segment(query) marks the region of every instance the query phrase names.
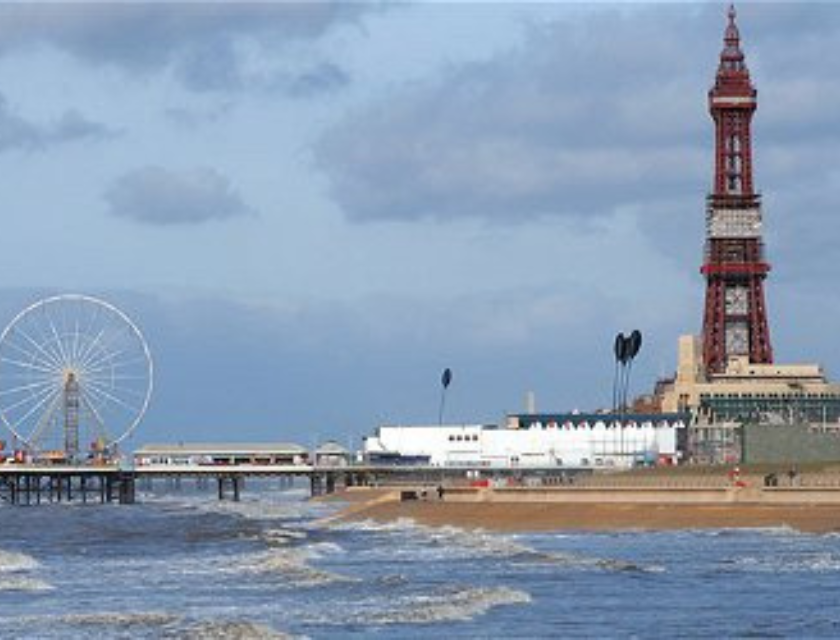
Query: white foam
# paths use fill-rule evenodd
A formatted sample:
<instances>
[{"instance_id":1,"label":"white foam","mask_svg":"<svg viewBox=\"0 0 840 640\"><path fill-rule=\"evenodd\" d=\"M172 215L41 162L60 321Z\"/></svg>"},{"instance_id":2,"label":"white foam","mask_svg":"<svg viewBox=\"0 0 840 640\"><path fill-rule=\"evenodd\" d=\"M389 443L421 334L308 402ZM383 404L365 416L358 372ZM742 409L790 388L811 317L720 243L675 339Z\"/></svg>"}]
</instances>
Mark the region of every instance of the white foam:
<instances>
[{"instance_id":1,"label":"white foam","mask_svg":"<svg viewBox=\"0 0 840 640\"><path fill-rule=\"evenodd\" d=\"M333 612L308 622L330 625L367 625L430 624L446 622L468 621L485 614L492 609L501 606L519 605L531 603L531 597L527 592L505 586L489 587L465 587L449 587L430 594L415 594L403 596L389 597L383 609L382 600L355 602L355 610L345 610L339 613Z\"/></svg>"},{"instance_id":2,"label":"white foam","mask_svg":"<svg viewBox=\"0 0 840 640\"><path fill-rule=\"evenodd\" d=\"M356 579L313 567L306 563L313 555L304 549L276 548L244 555L231 559L235 561L229 566L229 570L238 573L246 573L265 576L278 575L289 587L314 587L339 582L350 582Z\"/></svg>"},{"instance_id":3,"label":"white foam","mask_svg":"<svg viewBox=\"0 0 840 640\"><path fill-rule=\"evenodd\" d=\"M334 528L342 530L389 534L396 533L416 539L416 543L389 545L382 547L373 546L370 552L386 554L389 558L400 557L438 561L450 559L489 558L504 558L520 563L545 563L566 566L571 568L618 571L665 572L665 567L658 565L643 565L618 559L602 558L591 558L568 553L540 551L521 542L514 536L488 532L480 529L467 530L452 526L434 527L417 524L413 520L401 518L394 522L382 523L369 520L337 524Z\"/></svg>"},{"instance_id":4,"label":"white foam","mask_svg":"<svg viewBox=\"0 0 840 640\"><path fill-rule=\"evenodd\" d=\"M285 545L294 540L302 540L307 538L308 534L304 531L294 529L282 528L276 528L263 531L259 534L259 538L272 545Z\"/></svg>"},{"instance_id":5,"label":"white foam","mask_svg":"<svg viewBox=\"0 0 840 640\"><path fill-rule=\"evenodd\" d=\"M319 518L336 510L334 505L306 501L290 492L283 492L276 494L265 493L244 497L240 502L206 500L195 504L196 508L204 512L235 515L250 520L305 520Z\"/></svg>"},{"instance_id":6,"label":"white foam","mask_svg":"<svg viewBox=\"0 0 840 640\"><path fill-rule=\"evenodd\" d=\"M39 568L40 564L32 557L23 553L0 550L0 573L6 573L28 571Z\"/></svg>"},{"instance_id":7,"label":"white foam","mask_svg":"<svg viewBox=\"0 0 840 640\"><path fill-rule=\"evenodd\" d=\"M0 549L0 591L14 591L41 592L53 589L52 585L40 579L31 576L30 573L41 567L40 563L31 556L19 552L7 551Z\"/></svg>"},{"instance_id":8,"label":"white foam","mask_svg":"<svg viewBox=\"0 0 840 640\"><path fill-rule=\"evenodd\" d=\"M55 588L45 581L27 576L22 576L14 574L0 575L0 592L9 591L36 592L44 592L53 590Z\"/></svg>"},{"instance_id":9,"label":"white foam","mask_svg":"<svg viewBox=\"0 0 840 640\"><path fill-rule=\"evenodd\" d=\"M63 624L79 626L106 627L118 627L123 628L151 626L155 627L172 625L181 619L178 615L161 612L143 612L133 613L99 612L101 613L67 614L57 617L57 621Z\"/></svg>"},{"instance_id":10,"label":"white foam","mask_svg":"<svg viewBox=\"0 0 840 640\"><path fill-rule=\"evenodd\" d=\"M466 621L485 614L495 607L508 605L527 604L531 602L531 596L526 592L506 587L465 587L438 594L413 596L404 599L391 609L371 616L369 622L376 624L425 624L454 621Z\"/></svg>"},{"instance_id":11,"label":"white foam","mask_svg":"<svg viewBox=\"0 0 840 640\"><path fill-rule=\"evenodd\" d=\"M26 615L4 620L4 623L16 626L48 627L52 629L64 627L88 627L88 633L100 633L108 628L112 628L125 630L134 629L138 630L149 627L158 628L162 631L174 630L181 617L173 614L162 612L94 612L80 614L76 613L59 615ZM31 637L37 637L37 633L33 633Z\"/></svg>"},{"instance_id":12,"label":"white foam","mask_svg":"<svg viewBox=\"0 0 840 640\"><path fill-rule=\"evenodd\" d=\"M178 637L188 640L273 640L292 638L288 634L278 631L266 625L248 621L232 620L217 620L215 621L204 621L196 623L179 632Z\"/></svg>"},{"instance_id":13,"label":"white foam","mask_svg":"<svg viewBox=\"0 0 840 640\"><path fill-rule=\"evenodd\" d=\"M416 530L422 530L427 528L418 524L412 519L399 517L395 520L386 522L380 522L370 519L366 519L343 522L330 523L331 528L344 531L377 532L409 531Z\"/></svg>"},{"instance_id":14,"label":"white foam","mask_svg":"<svg viewBox=\"0 0 840 640\"><path fill-rule=\"evenodd\" d=\"M333 542L320 542L310 544L304 549L309 558L318 559L327 556L344 554L347 551L340 545Z\"/></svg>"},{"instance_id":15,"label":"white foam","mask_svg":"<svg viewBox=\"0 0 840 640\"><path fill-rule=\"evenodd\" d=\"M792 538L813 537L814 534L803 532L786 525L778 525L780 526L756 527L730 527L708 528L685 529L669 532L670 536L686 538L707 537L715 538L720 537L745 537L758 535L775 538Z\"/></svg>"},{"instance_id":16,"label":"white foam","mask_svg":"<svg viewBox=\"0 0 840 640\"><path fill-rule=\"evenodd\" d=\"M762 557L746 556L735 559L731 564L741 570L759 573L780 573L813 572L823 573L840 571L840 557L830 552L814 552L816 553L785 554Z\"/></svg>"}]
</instances>

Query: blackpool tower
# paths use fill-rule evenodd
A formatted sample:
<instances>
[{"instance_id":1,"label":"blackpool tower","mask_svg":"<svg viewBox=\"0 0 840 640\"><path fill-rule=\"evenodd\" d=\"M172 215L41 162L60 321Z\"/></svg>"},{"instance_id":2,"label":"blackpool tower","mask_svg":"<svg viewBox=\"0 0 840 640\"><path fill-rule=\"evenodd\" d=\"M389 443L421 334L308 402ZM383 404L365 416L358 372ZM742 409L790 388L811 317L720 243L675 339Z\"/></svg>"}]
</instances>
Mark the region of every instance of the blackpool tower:
<instances>
[{"instance_id":1,"label":"blackpool tower","mask_svg":"<svg viewBox=\"0 0 840 640\"><path fill-rule=\"evenodd\" d=\"M707 373L723 373L731 357L748 358L750 363L767 364L773 361L763 285L770 268L764 257L760 195L754 189L752 170L751 121L757 106L757 93L751 82L740 42L734 7L730 7L722 52L714 86L709 93L709 109L715 124L715 165L713 189L707 200L707 233L704 264L701 270L707 282L702 342L703 360Z\"/></svg>"}]
</instances>

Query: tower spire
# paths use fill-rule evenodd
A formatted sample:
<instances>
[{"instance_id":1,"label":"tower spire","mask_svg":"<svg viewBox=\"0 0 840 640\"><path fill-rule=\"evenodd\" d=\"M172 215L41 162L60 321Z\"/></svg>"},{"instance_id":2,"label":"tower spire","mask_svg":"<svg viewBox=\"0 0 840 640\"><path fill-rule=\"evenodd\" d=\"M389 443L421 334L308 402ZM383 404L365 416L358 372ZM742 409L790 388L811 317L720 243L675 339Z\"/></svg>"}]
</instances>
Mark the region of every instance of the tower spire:
<instances>
[{"instance_id":1,"label":"tower spire","mask_svg":"<svg viewBox=\"0 0 840 640\"><path fill-rule=\"evenodd\" d=\"M714 84L709 93L709 109L715 124L715 166L713 188L707 202L707 234L705 262L702 271L707 280L707 287L703 334L704 362L709 373L722 373L731 358L744 357L753 363L772 363L772 353L764 297L763 282L770 268L764 258L760 196L754 191L753 178L751 121L757 106L757 93L751 82L741 45L735 9L732 4L728 11L728 22L724 34L724 44Z\"/></svg>"},{"instance_id":2,"label":"tower spire","mask_svg":"<svg viewBox=\"0 0 840 640\"><path fill-rule=\"evenodd\" d=\"M739 43L739 33L736 22L737 13L733 2L729 8L728 13L729 23L725 33L725 43L728 45L733 43L736 47Z\"/></svg>"}]
</instances>

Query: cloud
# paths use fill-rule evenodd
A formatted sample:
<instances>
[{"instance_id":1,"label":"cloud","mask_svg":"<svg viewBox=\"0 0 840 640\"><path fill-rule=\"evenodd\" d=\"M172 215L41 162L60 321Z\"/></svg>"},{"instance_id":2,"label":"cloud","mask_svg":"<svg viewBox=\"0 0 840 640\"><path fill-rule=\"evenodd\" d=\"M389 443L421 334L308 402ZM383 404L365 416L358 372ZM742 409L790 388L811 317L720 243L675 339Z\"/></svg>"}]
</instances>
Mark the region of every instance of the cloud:
<instances>
[{"instance_id":1,"label":"cloud","mask_svg":"<svg viewBox=\"0 0 840 640\"><path fill-rule=\"evenodd\" d=\"M291 96L304 98L315 95L334 92L349 84L351 78L343 69L332 63L327 62L318 64L291 77L278 79L280 89Z\"/></svg>"},{"instance_id":2,"label":"cloud","mask_svg":"<svg viewBox=\"0 0 840 640\"><path fill-rule=\"evenodd\" d=\"M128 218L141 223L161 226L198 224L210 221L251 215L255 212L244 203L240 196L232 187L228 178L211 168L198 168L191 171L176 172L155 166L147 166L128 173L116 180L104 195L111 215Z\"/></svg>"},{"instance_id":3,"label":"cloud","mask_svg":"<svg viewBox=\"0 0 840 640\"><path fill-rule=\"evenodd\" d=\"M68 110L52 123L42 124L33 123L17 114L10 108L5 98L0 93L0 151L15 149L26 150L42 150L56 144L88 139L99 139L112 136L113 132L103 125L89 120L77 111Z\"/></svg>"},{"instance_id":4,"label":"cloud","mask_svg":"<svg viewBox=\"0 0 840 640\"><path fill-rule=\"evenodd\" d=\"M409 85L341 120L323 136L315 150L316 163L328 178L331 196L352 221L473 218L510 223L525 222L541 216L566 216L582 221L614 215L618 210L661 210L675 201L692 195L701 213L704 193L711 182L712 124L707 113L706 92L714 77L725 19L720 6L597 8L532 30L524 45L485 61L449 67L425 82ZM758 114L756 153L772 157L778 147L795 138L803 154L794 173L770 172L756 176L760 185L776 179L782 188L805 176L823 183L831 166L809 157L809 150L840 134L840 127L831 120L840 108L840 93L833 87L837 56L817 52L837 52L840 32L840 9L830 5L809 5L806 9L751 4L740 15L746 50L763 101ZM814 53L792 73L787 62L779 73L770 73L771 64L799 46ZM815 33L799 17L816 11L826 16ZM822 115L817 124L804 125L810 118L818 110ZM761 37L751 17L760 15Z\"/></svg>"},{"instance_id":5,"label":"cloud","mask_svg":"<svg viewBox=\"0 0 840 640\"><path fill-rule=\"evenodd\" d=\"M266 81L261 73L253 73L247 66L247 50L256 48L260 51L287 51L290 44L313 42L337 26L352 23L376 5L366 3L317 1L264 3L239 2L169 3L158 2L136 3L129 2L56 4L52 3L5 4L0 7L0 51L38 45L48 45L62 50L87 63L116 66L130 73L148 74L169 70L188 88L195 91L230 91L240 89L246 84Z\"/></svg>"}]
</instances>

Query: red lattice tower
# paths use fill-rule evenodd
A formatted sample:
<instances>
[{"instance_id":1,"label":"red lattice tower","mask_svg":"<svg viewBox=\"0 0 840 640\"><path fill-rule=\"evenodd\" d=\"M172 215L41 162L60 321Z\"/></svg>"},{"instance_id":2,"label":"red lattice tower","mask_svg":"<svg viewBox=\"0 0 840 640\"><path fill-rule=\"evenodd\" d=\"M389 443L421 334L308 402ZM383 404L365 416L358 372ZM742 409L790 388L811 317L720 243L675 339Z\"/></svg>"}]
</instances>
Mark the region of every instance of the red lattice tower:
<instances>
[{"instance_id":1,"label":"red lattice tower","mask_svg":"<svg viewBox=\"0 0 840 640\"><path fill-rule=\"evenodd\" d=\"M766 309L763 283L770 268L764 257L760 195L754 191L752 169L751 120L757 106L757 93L752 85L741 48L734 7L730 7L721 56L714 87L709 91L709 107L715 126L715 171L713 191L707 200L707 236L704 266L701 270L707 282L703 335L703 355L707 373L719 373L725 370L728 360L733 357L748 357L751 363L771 363L773 358Z\"/></svg>"}]
</instances>

